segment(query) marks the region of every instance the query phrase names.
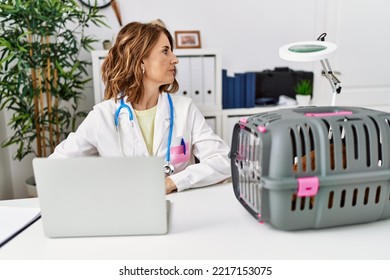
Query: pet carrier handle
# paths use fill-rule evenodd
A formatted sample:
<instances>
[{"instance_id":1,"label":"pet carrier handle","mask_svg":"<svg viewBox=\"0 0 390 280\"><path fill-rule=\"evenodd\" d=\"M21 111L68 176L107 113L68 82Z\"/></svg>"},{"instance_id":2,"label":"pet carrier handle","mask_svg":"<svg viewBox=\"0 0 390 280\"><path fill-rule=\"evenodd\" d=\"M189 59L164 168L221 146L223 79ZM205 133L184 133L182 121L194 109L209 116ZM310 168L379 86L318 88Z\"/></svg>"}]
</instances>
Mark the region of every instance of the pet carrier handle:
<instances>
[{"instance_id":1,"label":"pet carrier handle","mask_svg":"<svg viewBox=\"0 0 390 280\"><path fill-rule=\"evenodd\" d=\"M320 117L337 116L342 116L349 115L353 114L352 111L340 111L336 112L332 112L314 113L305 113L305 116L314 117Z\"/></svg>"}]
</instances>

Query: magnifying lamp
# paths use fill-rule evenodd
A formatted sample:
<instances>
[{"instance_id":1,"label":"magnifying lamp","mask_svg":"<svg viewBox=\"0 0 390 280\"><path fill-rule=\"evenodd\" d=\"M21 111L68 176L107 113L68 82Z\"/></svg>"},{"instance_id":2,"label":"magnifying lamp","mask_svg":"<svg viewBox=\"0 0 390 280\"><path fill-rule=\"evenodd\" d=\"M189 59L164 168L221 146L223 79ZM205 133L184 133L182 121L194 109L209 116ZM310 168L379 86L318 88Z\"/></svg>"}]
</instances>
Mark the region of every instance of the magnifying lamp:
<instances>
[{"instance_id":1,"label":"magnifying lamp","mask_svg":"<svg viewBox=\"0 0 390 280\"><path fill-rule=\"evenodd\" d=\"M336 94L339 94L341 91L340 80L334 75L328 60L328 57L336 51L337 47L334 43L326 42L324 40L327 33L323 33L316 41L305 41L292 43L282 46L279 50L279 56L283 59L290 61L299 62L303 62L320 61L324 72L325 77L327 78L332 88L332 101L331 105L334 106L335 104Z\"/></svg>"}]
</instances>

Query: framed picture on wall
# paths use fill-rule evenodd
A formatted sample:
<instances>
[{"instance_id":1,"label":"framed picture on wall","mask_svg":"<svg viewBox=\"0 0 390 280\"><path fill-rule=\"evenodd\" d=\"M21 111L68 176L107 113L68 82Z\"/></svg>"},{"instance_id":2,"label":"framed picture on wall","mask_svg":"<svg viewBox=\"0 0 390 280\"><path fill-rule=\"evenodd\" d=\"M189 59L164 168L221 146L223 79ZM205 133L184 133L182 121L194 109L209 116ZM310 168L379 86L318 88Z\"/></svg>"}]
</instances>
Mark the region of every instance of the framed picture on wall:
<instances>
[{"instance_id":1,"label":"framed picture on wall","mask_svg":"<svg viewBox=\"0 0 390 280\"><path fill-rule=\"evenodd\" d=\"M175 35L176 47L177 49L186 48L201 48L201 46L200 31L175 31Z\"/></svg>"}]
</instances>

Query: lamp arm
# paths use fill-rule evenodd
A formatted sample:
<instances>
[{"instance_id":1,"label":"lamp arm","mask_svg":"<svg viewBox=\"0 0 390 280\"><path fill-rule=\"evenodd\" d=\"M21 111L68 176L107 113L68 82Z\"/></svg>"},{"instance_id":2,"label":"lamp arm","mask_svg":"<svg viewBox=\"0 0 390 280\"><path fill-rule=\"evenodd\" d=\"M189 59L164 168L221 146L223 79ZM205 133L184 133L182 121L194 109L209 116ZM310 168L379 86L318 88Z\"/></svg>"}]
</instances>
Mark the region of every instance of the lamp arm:
<instances>
[{"instance_id":1,"label":"lamp arm","mask_svg":"<svg viewBox=\"0 0 390 280\"><path fill-rule=\"evenodd\" d=\"M325 60L320 60L324 73L325 76L328 80L332 88L333 93L332 102L332 106L336 105L335 104L336 94L338 94L340 93L342 88L341 87L339 84L341 83L339 79L335 76L333 72L329 62L328 59L323 59Z\"/></svg>"}]
</instances>

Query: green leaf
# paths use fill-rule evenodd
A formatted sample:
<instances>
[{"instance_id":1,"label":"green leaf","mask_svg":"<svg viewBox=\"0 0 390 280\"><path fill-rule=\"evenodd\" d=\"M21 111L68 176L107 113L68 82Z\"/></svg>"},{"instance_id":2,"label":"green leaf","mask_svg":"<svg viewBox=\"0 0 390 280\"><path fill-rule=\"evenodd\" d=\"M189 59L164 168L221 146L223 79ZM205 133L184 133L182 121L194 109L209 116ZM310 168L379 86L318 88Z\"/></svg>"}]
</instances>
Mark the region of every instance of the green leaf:
<instances>
[{"instance_id":1,"label":"green leaf","mask_svg":"<svg viewBox=\"0 0 390 280\"><path fill-rule=\"evenodd\" d=\"M3 145L16 147L14 158L20 160L30 153L38 155L35 145L37 137L37 124L43 127L48 127L50 123L58 127L62 139L68 134L77 120L85 117L86 113L78 110L80 100L84 99L84 87L88 79L84 76L88 74L86 66L92 64L87 60L80 59L79 54L82 49L93 50L92 44L98 41L92 37L85 35L85 28L92 24L99 26L107 26L97 9L83 9L78 1L72 0L2 0L0 6L0 25L3 29L0 39L0 110L14 111L7 125L15 132L1 144ZM37 104L40 115L36 116L34 108L34 100L39 94L45 99ZM46 92L52 96L52 107L50 112L46 98ZM47 138L43 145L48 145L56 142ZM53 98L59 99L57 108ZM54 75L59 79L54 81ZM45 39L49 37L49 44ZM50 67L50 74L46 72Z\"/></svg>"}]
</instances>

